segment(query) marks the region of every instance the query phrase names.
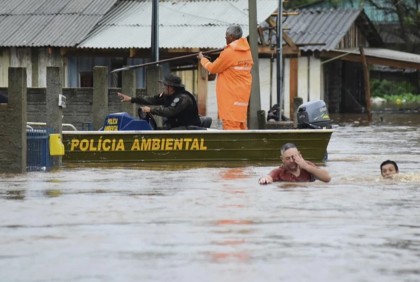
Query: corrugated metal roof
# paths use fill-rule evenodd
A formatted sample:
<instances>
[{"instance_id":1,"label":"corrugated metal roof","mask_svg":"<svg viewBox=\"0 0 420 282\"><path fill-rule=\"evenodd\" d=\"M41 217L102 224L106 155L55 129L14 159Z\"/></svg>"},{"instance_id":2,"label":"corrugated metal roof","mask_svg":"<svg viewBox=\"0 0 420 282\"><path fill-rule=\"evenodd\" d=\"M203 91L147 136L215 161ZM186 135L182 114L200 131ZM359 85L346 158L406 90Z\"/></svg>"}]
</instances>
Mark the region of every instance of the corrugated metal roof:
<instances>
[{"instance_id":1,"label":"corrugated metal roof","mask_svg":"<svg viewBox=\"0 0 420 282\"><path fill-rule=\"evenodd\" d=\"M5 47L43 47L47 46L62 47L73 47L81 42L103 16L118 0L61 0L57 1L45 0L0 0L0 46Z\"/></svg>"},{"instance_id":2,"label":"corrugated metal roof","mask_svg":"<svg viewBox=\"0 0 420 282\"><path fill-rule=\"evenodd\" d=\"M109 48L151 48L152 0L12 0L0 0L0 47L37 47L52 46L56 47ZM168 1L160 0L159 5L159 48L219 48L225 45L224 33L228 24L237 23L243 27L245 37L249 34L248 0L174 0ZM284 23L287 32L294 42L300 45L310 43L320 43L321 45L300 46L302 51L327 50L334 50L363 10L331 10L300 10L297 16L289 16ZM262 22L277 10L278 0L257 0L257 22Z\"/></svg>"},{"instance_id":3,"label":"corrugated metal roof","mask_svg":"<svg viewBox=\"0 0 420 282\"><path fill-rule=\"evenodd\" d=\"M248 35L249 18L248 13L248 0L203 0L199 1L180 0L176 1L159 1L159 48L221 48L226 44L224 36L227 26L233 23L241 24L244 32L244 37ZM96 27L93 32L78 46L84 48L151 48L152 4L151 0L141 1L119 1L116 7L112 9ZM277 10L278 0L257 0L257 21L262 22Z\"/></svg>"},{"instance_id":4,"label":"corrugated metal roof","mask_svg":"<svg viewBox=\"0 0 420 282\"><path fill-rule=\"evenodd\" d=\"M327 10L299 10L298 15L289 16L286 20L283 25L287 34L291 37L294 43L299 44L308 44L319 43L322 45L310 45L299 47L303 51L326 51L335 49L340 41L346 34L350 28L362 11L358 9L342 10L329 9ZM291 28L288 30L285 28Z\"/></svg>"}]
</instances>

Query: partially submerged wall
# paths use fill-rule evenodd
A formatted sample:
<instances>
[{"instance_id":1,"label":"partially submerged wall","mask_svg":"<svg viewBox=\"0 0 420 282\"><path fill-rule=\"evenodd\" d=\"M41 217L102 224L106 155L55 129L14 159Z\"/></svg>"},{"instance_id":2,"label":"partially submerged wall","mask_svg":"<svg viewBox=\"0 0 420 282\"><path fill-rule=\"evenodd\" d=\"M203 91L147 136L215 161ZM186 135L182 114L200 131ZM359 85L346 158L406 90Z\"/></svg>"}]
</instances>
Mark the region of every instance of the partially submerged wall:
<instances>
[{"instance_id":1,"label":"partially submerged wall","mask_svg":"<svg viewBox=\"0 0 420 282\"><path fill-rule=\"evenodd\" d=\"M27 161L27 122L43 122L56 133L61 133L61 123L73 124L79 130L99 130L108 113L126 111L128 107L124 107L118 98L117 93L121 89L110 89L103 87L104 83L100 83L96 88L63 89L59 83L60 71L58 67L48 67L47 72L47 82L48 88L27 88L27 76L25 68L19 67L15 68L9 68L8 73L9 80L8 82L9 88L0 88L0 173L26 173ZM145 89L128 89L130 95L145 95ZM58 104L58 94L63 94L66 98L65 108ZM99 74L106 79L106 73L103 68Z\"/></svg>"},{"instance_id":2,"label":"partially submerged wall","mask_svg":"<svg viewBox=\"0 0 420 282\"><path fill-rule=\"evenodd\" d=\"M63 123L68 123L73 124L78 130L87 129L88 125L92 124L93 118L92 108L93 102L93 88L63 88L63 95L66 96L66 108L63 109ZM31 122L46 122L47 120L46 111L47 113L46 104L46 88L27 88L27 120ZM112 113L124 111L123 106L117 96L117 92L122 90L118 88L113 88L108 90L108 104L109 112ZM136 95L145 95L145 89L136 89ZM0 93L8 97L7 88L0 88ZM63 130L68 130L68 128L63 128Z\"/></svg>"}]
</instances>

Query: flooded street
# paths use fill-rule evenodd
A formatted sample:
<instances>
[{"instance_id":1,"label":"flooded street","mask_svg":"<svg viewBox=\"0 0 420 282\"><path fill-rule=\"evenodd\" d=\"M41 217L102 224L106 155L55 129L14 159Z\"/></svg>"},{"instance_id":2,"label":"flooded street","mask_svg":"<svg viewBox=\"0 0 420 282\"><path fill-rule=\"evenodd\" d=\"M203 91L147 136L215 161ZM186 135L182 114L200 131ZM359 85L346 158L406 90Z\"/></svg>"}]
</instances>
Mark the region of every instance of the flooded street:
<instances>
[{"instance_id":1,"label":"flooded street","mask_svg":"<svg viewBox=\"0 0 420 282\"><path fill-rule=\"evenodd\" d=\"M216 165L197 164L193 166L157 165L139 165L65 167L53 172L31 172L24 175L1 175L0 192L0 281L201 281L391 281L420 281L420 131L417 115L402 122L392 123L398 118L376 117L371 127L359 122L337 122L328 149L328 160L325 165L333 180L329 183L276 183L264 186L258 185L257 178L268 173L275 165ZM386 159L396 160L401 173L398 180L385 181L380 178L379 164Z\"/></svg>"}]
</instances>

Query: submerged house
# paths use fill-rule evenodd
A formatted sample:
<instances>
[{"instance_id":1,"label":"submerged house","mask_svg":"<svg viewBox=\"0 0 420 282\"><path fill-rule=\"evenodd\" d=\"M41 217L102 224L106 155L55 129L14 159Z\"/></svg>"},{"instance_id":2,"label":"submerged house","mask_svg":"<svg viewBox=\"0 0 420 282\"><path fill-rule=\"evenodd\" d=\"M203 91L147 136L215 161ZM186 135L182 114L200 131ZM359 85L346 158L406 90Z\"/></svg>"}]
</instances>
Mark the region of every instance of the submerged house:
<instances>
[{"instance_id":1,"label":"submerged house","mask_svg":"<svg viewBox=\"0 0 420 282\"><path fill-rule=\"evenodd\" d=\"M14 1L0 0L0 87L7 87L7 67L26 67L28 87L46 87L46 66L62 66L62 87L92 87L93 66L107 66L110 71L124 66L140 64L151 61L152 0L88 0L84 1L70 0L18 0ZM305 101L323 99L327 101L330 112L360 111L364 104L364 80L360 45L363 49L367 64L399 64L420 67L420 55L373 48L381 47L381 39L361 9L341 10L325 10L300 10L284 18L283 54L284 76L283 94L285 114L293 118L293 98L300 97ZM249 34L248 0L175 0L159 2L159 58L163 59L195 54L201 50L221 49L225 44L224 35L228 24L239 23L243 28L245 37ZM276 101L273 93L276 86L274 35L278 0L257 0L257 21L259 25L259 72L262 109L267 110ZM182 60L160 64L164 72L175 71L181 74L188 89L197 94L201 91L207 92L207 108L210 116L217 119L217 111L215 103L215 83L210 75L206 89L198 88L199 76L197 59L193 56ZM145 68L134 69L138 88L145 87ZM121 72L109 76L108 87L121 87Z\"/></svg>"},{"instance_id":2,"label":"submerged house","mask_svg":"<svg viewBox=\"0 0 420 282\"><path fill-rule=\"evenodd\" d=\"M89 87L93 86L92 75L94 66L107 66L110 71L125 66L150 62L151 56L152 0L88 0L84 1L68 0L57 1L51 0L20 0L14 1L0 0L0 32L4 35L0 39L0 87L7 87L7 67L27 67L28 87L46 87L46 66L58 66L63 68L63 87ZM249 31L248 0L183 1L159 1L159 55L161 59L196 53L201 50L221 49L225 44L225 32L228 25L235 22L241 25L246 37ZM197 93L197 59L193 57L189 59L161 65L165 72L174 71L180 72L187 87L193 92ZM257 2L257 22L264 22L276 10L278 2L274 0L262 0ZM136 87L141 88L145 87L145 68L135 69L137 83ZM108 87L121 87L121 72L109 76Z\"/></svg>"},{"instance_id":3,"label":"submerged house","mask_svg":"<svg viewBox=\"0 0 420 282\"><path fill-rule=\"evenodd\" d=\"M373 25L362 9L304 9L306 10L286 11L287 16L283 22L285 36L283 43L286 48L284 52L284 111L287 116L293 111L293 98L300 97L305 101L316 99L324 99L327 103L329 111L333 113L359 113L364 111L367 106L366 98L366 80L369 76L372 66L402 67L407 68L420 69L420 55L396 51L383 48L383 41ZM275 26L274 20L268 22L270 26Z\"/></svg>"},{"instance_id":4,"label":"submerged house","mask_svg":"<svg viewBox=\"0 0 420 282\"><path fill-rule=\"evenodd\" d=\"M63 1L41 0L0 0L0 31L2 35L0 39L0 87L6 87L8 82L7 75L8 67L25 67L27 71L27 81L28 87L46 87L46 66L57 66L63 68L63 85L70 86L74 78L69 76L68 71L73 63L73 55L76 47L92 30L103 17L118 1L114 0L99 0L79 1L67 0Z\"/></svg>"},{"instance_id":5,"label":"submerged house","mask_svg":"<svg viewBox=\"0 0 420 282\"><path fill-rule=\"evenodd\" d=\"M78 87L91 86L91 74L94 66L106 66L111 70L125 66L151 61L152 0L88 0L84 1L68 0L57 1L51 0L0 0L0 30L2 35L0 39L0 87L7 86L7 67L12 66L27 67L28 87L45 87L45 66L63 66L63 86L68 87ZM159 39L158 41L160 59L194 53L202 50L221 49L225 44L224 34L228 25L236 22L243 27L244 36L248 36L248 0L182 1L159 1ZM258 21L263 22L276 10L277 0L260 0L257 5ZM197 62L191 59L178 65L190 65ZM119 86L114 76L110 81L110 86ZM139 79L140 87L144 83ZM139 69L140 76L143 69ZM206 11L204 16L201 11Z\"/></svg>"},{"instance_id":6,"label":"submerged house","mask_svg":"<svg viewBox=\"0 0 420 282\"><path fill-rule=\"evenodd\" d=\"M416 53L418 54L420 50L420 34L416 26L415 22L410 21L410 18L415 18L419 8L419 3L415 0L394 1L384 0L373 0L369 1L361 0L352 0L332 1L320 0L304 6L307 9L363 9L369 19L374 25L381 37L386 48Z\"/></svg>"}]
</instances>

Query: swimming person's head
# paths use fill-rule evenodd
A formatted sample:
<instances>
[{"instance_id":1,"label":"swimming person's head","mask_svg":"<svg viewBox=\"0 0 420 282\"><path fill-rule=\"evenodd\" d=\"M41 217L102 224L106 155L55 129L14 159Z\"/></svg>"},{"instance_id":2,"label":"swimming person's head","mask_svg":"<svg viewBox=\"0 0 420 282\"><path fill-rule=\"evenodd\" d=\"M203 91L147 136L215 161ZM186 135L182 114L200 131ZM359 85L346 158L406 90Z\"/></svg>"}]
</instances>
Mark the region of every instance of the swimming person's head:
<instances>
[{"instance_id":1,"label":"swimming person's head","mask_svg":"<svg viewBox=\"0 0 420 282\"><path fill-rule=\"evenodd\" d=\"M382 162L380 166L380 168L381 174L383 178L392 179L395 175L399 173L399 169L395 161L389 160L385 160L387 161Z\"/></svg>"}]
</instances>

